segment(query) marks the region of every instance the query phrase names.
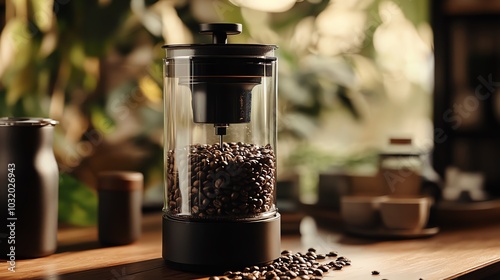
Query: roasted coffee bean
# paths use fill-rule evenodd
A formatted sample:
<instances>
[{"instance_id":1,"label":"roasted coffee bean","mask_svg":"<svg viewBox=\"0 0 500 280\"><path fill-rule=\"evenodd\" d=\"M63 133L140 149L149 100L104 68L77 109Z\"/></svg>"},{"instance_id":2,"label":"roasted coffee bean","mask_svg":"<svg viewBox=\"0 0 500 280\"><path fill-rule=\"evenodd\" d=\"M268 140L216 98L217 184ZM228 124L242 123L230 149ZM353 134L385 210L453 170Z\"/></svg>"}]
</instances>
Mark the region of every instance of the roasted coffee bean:
<instances>
[{"instance_id":1,"label":"roasted coffee bean","mask_svg":"<svg viewBox=\"0 0 500 280\"><path fill-rule=\"evenodd\" d=\"M316 259L316 254L314 252L310 251L306 253L306 257L307 255L309 259Z\"/></svg>"},{"instance_id":2,"label":"roasted coffee bean","mask_svg":"<svg viewBox=\"0 0 500 280\"><path fill-rule=\"evenodd\" d=\"M323 271L319 269L314 269L313 271L313 275L318 276L323 276Z\"/></svg>"},{"instance_id":3,"label":"roasted coffee bean","mask_svg":"<svg viewBox=\"0 0 500 280\"><path fill-rule=\"evenodd\" d=\"M277 272L272 271L268 271L265 275L266 280L268 280L272 279L276 277L278 277L276 273Z\"/></svg>"},{"instance_id":4,"label":"roasted coffee bean","mask_svg":"<svg viewBox=\"0 0 500 280\"><path fill-rule=\"evenodd\" d=\"M214 207L218 209L222 207L222 203L221 201L216 199L217 200L215 200L211 203L215 206Z\"/></svg>"},{"instance_id":5,"label":"roasted coffee bean","mask_svg":"<svg viewBox=\"0 0 500 280\"><path fill-rule=\"evenodd\" d=\"M240 279L244 280L248 279L271 280L296 279L313 280L322 279L324 274L328 272L330 269L339 270L343 267L342 263L348 263L352 262L348 258L341 256L337 260L328 262L329 263L315 261L316 257L314 255L318 256L324 254L313 254L312 250L305 253L305 254L298 252L294 254L288 250L283 250L280 257L274 260L268 265L245 267L242 272L238 271L234 272L228 271L224 273L225 277L233 279Z\"/></svg>"},{"instance_id":6,"label":"roasted coffee bean","mask_svg":"<svg viewBox=\"0 0 500 280\"><path fill-rule=\"evenodd\" d=\"M335 263L331 264L330 264L332 268L332 269L336 270L340 270L344 267L342 265Z\"/></svg>"},{"instance_id":7,"label":"roasted coffee bean","mask_svg":"<svg viewBox=\"0 0 500 280\"><path fill-rule=\"evenodd\" d=\"M220 280L219 277L215 276L212 276L208 279L211 280Z\"/></svg>"},{"instance_id":8,"label":"roasted coffee bean","mask_svg":"<svg viewBox=\"0 0 500 280\"><path fill-rule=\"evenodd\" d=\"M323 265L322 265L317 268L323 271L323 272L327 272L329 269L327 266Z\"/></svg>"},{"instance_id":9,"label":"roasted coffee bean","mask_svg":"<svg viewBox=\"0 0 500 280\"><path fill-rule=\"evenodd\" d=\"M381 273L379 271L375 271L375 270L370 273L373 275L378 275Z\"/></svg>"},{"instance_id":10,"label":"roasted coffee bean","mask_svg":"<svg viewBox=\"0 0 500 280\"><path fill-rule=\"evenodd\" d=\"M337 259L337 261L350 261L350 260L343 256L339 256Z\"/></svg>"},{"instance_id":11,"label":"roasted coffee bean","mask_svg":"<svg viewBox=\"0 0 500 280\"><path fill-rule=\"evenodd\" d=\"M309 274L308 270L303 269L305 270L300 270L298 273L299 276L304 275L308 275Z\"/></svg>"},{"instance_id":12,"label":"roasted coffee bean","mask_svg":"<svg viewBox=\"0 0 500 280\"><path fill-rule=\"evenodd\" d=\"M320 254L316 255L316 258L319 259L325 259L326 257L326 255L324 254Z\"/></svg>"},{"instance_id":13,"label":"roasted coffee bean","mask_svg":"<svg viewBox=\"0 0 500 280\"><path fill-rule=\"evenodd\" d=\"M269 144L264 147L253 144L248 144L240 142L223 143L223 150L218 144L212 145L204 144L191 146L188 158L176 161L175 154L172 150L168 152L166 164L167 197L168 213L175 215L181 212L182 204L190 203L192 217L202 217L229 216L236 215L246 217L255 217L265 212L275 209L274 200L274 188L276 183L275 158L274 152ZM181 193L179 172L180 168L187 168L189 174L190 197L184 198ZM208 210L214 208L218 210Z\"/></svg>"},{"instance_id":14,"label":"roasted coffee bean","mask_svg":"<svg viewBox=\"0 0 500 280\"><path fill-rule=\"evenodd\" d=\"M237 200L239 196L239 193L237 192L233 192L231 195L231 200Z\"/></svg>"},{"instance_id":15,"label":"roasted coffee bean","mask_svg":"<svg viewBox=\"0 0 500 280\"><path fill-rule=\"evenodd\" d=\"M285 250L284 249L281 253L281 255L287 255L291 254L291 251Z\"/></svg>"},{"instance_id":16,"label":"roasted coffee bean","mask_svg":"<svg viewBox=\"0 0 500 280\"><path fill-rule=\"evenodd\" d=\"M329 257L334 257L338 256L338 252L334 251L332 251L328 253L325 255Z\"/></svg>"}]
</instances>

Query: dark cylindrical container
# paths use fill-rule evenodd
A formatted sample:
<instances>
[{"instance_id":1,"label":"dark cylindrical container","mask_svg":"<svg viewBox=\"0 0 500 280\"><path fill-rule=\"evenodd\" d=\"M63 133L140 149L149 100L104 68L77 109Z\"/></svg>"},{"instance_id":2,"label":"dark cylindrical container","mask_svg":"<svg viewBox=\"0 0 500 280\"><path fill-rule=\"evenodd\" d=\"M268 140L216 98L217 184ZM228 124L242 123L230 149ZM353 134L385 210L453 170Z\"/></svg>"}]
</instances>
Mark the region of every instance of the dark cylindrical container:
<instances>
[{"instance_id":1,"label":"dark cylindrical container","mask_svg":"<svg viewBox=\"0 0 500 280\"><path fill-rule=\"evenodd\" d=\"M53 151L53 135L54 127L58 122L50 119L32 118L0 118L0 258L5 258L12 261L21 258L32 258L46 256L55 252L57 244L58 190L58 168Z\"/></svg>"},{"instance_id":2,"label":"dark cylindrical container","mask_svg":"<svg viewBox=\"0 0 500 280\"><path fill-rule=\"evenodd\" d=\"M122 245L131 243L137 240L141 234L141 216L143 185L143 174L136 172L114 171L104 172L99 174L98 185L98 223L99 241L104 245Z\"/></svg>"}]
</instances>

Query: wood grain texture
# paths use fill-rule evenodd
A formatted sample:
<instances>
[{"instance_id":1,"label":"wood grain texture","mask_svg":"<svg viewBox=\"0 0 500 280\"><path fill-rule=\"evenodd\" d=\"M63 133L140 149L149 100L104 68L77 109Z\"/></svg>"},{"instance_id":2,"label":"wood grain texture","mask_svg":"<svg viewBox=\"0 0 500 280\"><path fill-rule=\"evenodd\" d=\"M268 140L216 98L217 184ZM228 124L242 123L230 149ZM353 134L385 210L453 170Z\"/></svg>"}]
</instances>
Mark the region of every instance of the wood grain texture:
<instances>
[{"instance_id":1,"label":"wood grain texture","mask_svg":"<svg viewBox=\"0 0 500 280\"><path fill-rule=\"evenodd\" d=\"M317 226L313 218L305 217L301 225L301 235L288 235L282 237L282 248L294 251L306 252L309 247L314 247L320 252L338 251L342 255L352 260L352 265L345 267L340 271L332 271L326 274L324 279L403 279L481 279L500 274L500 223L492 224L480 227L445 230L430 238L405 240L373 240L348 236L337 230L327 230ZM5 260L0 264L0 279L97 279L124 280L157 279L207 279L207 275L194 274L178 271L165 266L161 257L161 214L149 214L143 217L143 234L139 241L130 245L111 247L101 247L97 240L97 228L63 228L58 232L59 248L55 254L44 258L17 261L16 272L9 272ZM379 276L370 275L373 270L381 271Z\"/></svg>"}]
</instances>

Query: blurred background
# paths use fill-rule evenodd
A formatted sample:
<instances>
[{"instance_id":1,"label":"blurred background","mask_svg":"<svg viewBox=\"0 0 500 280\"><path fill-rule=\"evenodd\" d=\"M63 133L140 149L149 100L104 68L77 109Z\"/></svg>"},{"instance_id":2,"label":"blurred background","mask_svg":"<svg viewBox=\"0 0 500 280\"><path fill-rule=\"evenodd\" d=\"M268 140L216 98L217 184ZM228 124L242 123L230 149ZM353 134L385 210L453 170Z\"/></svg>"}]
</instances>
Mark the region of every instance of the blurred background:
<instances>
[{"instance_id":1,"label":"blurred background","mask_svg":"<svg viewBox=\"0 0 500 280\"><path fill-rule=\"evenodd\" d=\"M60 190L60 220L64 223L83 225L96 223L96 201L95 188L98 171L117 170L141 171L145 176L145 205L161 208L163 177L163 155L162 44L208 43L211 38L197 34L199 22L238 22L243 24L243 34L229 38L230 43L278 44L279 68L278 180L296 182L297 190L292 194L303 203L318 203L320 179L323 174L374 174L378 165L378 155L386 146L390 137L409 137L422 154L429 155L434 147L433 97L434 75L433 29L431 25L431 5L429 0L336 0L119 0L7 0L0 3L0 112L2 116L29 116L48 117L61 121L57 127L54 146L61 173Z\"/></svg>"}]
</instances>

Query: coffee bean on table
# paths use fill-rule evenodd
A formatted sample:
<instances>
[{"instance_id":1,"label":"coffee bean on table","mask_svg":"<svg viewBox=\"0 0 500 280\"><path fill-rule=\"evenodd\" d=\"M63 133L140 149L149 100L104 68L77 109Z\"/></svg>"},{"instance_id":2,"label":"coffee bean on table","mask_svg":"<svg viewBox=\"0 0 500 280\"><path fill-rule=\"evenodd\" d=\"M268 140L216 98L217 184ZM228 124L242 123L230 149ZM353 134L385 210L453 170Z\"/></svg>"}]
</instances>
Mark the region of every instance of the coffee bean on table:
<instances>
[{"instance_id":1,"label":"coffee bean on table","mask_svg":"<svg viewBox=\"0 0 500 280\"><path fill-rule=\"evenodd\" d=\"M338 256L338 252L334 251L332 251L328 253L325 255L329 257L334 257Z\"/></svg>"},{"instance_id":2,"label":"coffee bean on table","mask_svg":"<svg viewBox=\"0 0 500 280\"><path fill-rule=\"evenodd\" d=\"M201 144L191 145L186 158L180 158L179 154L183 154L187 151L177 153L173 150L168 151L166 163L167 201L168 208L167 214L177 215L189 208L191 217L200 218L242 217L246 218L257 217L269 211L275 210L274 199L276 180L275 155L270 145L262 146L238 142L223 143L222 150L219 144ZM180 170L186 170L188 174L182 175ZM183 209L183 204L187 206ZM189 189L180 189L185 187Z\"/></svg>"},{"instance_id":3,"label":"coffee bean on table","mask_svg":"<svg viewBox=\"0 0 500 280\"><path fill-rule=\"evenodd\" d=\"M324 255L322 254L316 254L312 251L307 251L305 254L298 252L294 254L288 250L283 250L280 257L276 259L269 264L260 266L254 266L243 268L243 272L227 272L223 274L232 279L235 275L239 275L244 279L259 279L272 280L295 279L307 279L305 280L323 279L323 275L331 270L340 270L347 262L350 263L350 260L342 256L338 257L337 260L328 262L322 261L320 262L316 261L318 255Z\"/></svg>"}]
</instances>

